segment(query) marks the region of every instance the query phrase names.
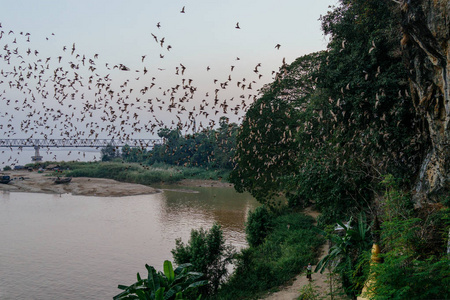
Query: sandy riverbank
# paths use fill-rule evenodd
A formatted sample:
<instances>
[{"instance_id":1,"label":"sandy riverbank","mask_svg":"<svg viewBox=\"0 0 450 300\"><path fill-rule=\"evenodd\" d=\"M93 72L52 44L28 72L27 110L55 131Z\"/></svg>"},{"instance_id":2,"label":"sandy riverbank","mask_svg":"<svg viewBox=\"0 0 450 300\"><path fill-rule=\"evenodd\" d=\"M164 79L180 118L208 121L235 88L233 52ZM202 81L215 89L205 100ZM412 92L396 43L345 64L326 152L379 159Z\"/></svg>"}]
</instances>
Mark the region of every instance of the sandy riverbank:
<instances>
[{"instance_id":1,"label":"sandy riverbank","mask_svg":"<svg viewBox=\"0 0 450 300\"><path fill-rule=\"evenodd\" d=\"M73 178L71 182L67 184L55 184L53 181L54 176L49 176L49 173L42 173L23 171L11 171L2 173L10 176L13 180L8 184L0 184L0 191L43 193L61 194L68 193L75 195L98 196L102 197L109 196L114 197L147 194L153 194L161 191L148 186L138 184L124 183L109 179L79 177Z\"/></svg>"},{"instance_id":2,"label":"sandy riverbank","mask_svg":"<svg viewBox=\"0 0 450 300\"><path fill-rule=\"evenodd\" d=\"M153 188L149 186L139 184L119 182L111 179L78 177L74 177L70 183L66 184L56 184L52 181L55 177L46 172L42 173L23 171L6 171L1 174L8 175L13 179L9 184L0 184L0 191L22 192L59 194L68 193L75 195L95 196L104 197L115 197L160 193L162 190ZM208 180L202 180L188 179L175 184L180 186L217 187L234 187L231 184L218 181Z\"/></svg>"}]
</instances>

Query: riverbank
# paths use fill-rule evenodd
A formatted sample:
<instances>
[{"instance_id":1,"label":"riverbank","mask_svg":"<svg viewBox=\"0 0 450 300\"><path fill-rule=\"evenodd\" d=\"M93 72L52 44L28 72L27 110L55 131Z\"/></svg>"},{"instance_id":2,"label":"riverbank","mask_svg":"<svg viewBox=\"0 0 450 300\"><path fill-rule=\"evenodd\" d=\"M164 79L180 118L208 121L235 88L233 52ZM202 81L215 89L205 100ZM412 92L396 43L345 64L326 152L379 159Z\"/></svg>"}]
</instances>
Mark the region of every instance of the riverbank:
<instances>
[{"instance_id":1,"label":"riverbank","mask_svg":"<svg viewBox=\"0 0 450 300\"><path fill-rule=\"evenodd\" d=\"M323 273L317 272L312 272L312 279L310 282L306 277L306 273L303 272L295 277L295 278L279 288L279 291L269 294L260 298L262 300L287 300L302 299L302 294L309 299L325 299L330 298L338 300L349 300L345 295L341 289L338 278L333 277L329 270ZM310 206L303 211L303 213L312 217L316 220L313 224L317 227L317 219L320 214L319 212L315 210ZM320 248L318 261L322 260L329 252L329 243L325 242ZM317 265L313 265L313 271ZM331 292L335 289L334 293ZM331 286L330 283L330 278L331 280Z\"/></svg>"},{"instance_id":2,"label":"riverbank","mask_svg":"<svg viewBox=\"0 0 450 300\"><path fill-rule=\"evenodd\" d=\"M68 193L75 195L79 195L105 197L115 197L160 193L161 189L156 189L146 185L132 183L120 182L112 179L80 177L73 177L71 182L67 184L55 184L53 180L55 177L49 172L40 173L24 171L9 171L1 173L10 176L13 180L8 184L0 184L0 191L20 192L41 193L61 194ZM185 179L173 185L189 187L228 187L233 188L232 184L214 180Z\"/></svg>"},{"instance_id":3,"label":"riverbank","mask_svg":"<svg viewBox=\"0 0 450 300\"><path fill-rule=\"evenodd\" d=\"M184 179L174 184L175 185L179 186L192 187L217 187L226 188L226 187L230 188L234 188L234 185L228 182L225 182L217 180L213 180L193 179Z\"/></svg>"},{"instance_id":4,"label":"riverbank","mask_svg":"<svg viewBox=\"0 0 450 300\"><path fill-rule=\"evenodd\" d=\"M161 191L145 185L119 182L111 179L79 177L74 177L70 183L64 184L55 184L51 175L47 172L42 173L23 171L9 171L2 173L10 176L13 180L8 184L0 184L0 191L20 192L41 193L61 194L68 193L75 195L95 196L104 197L115 197L157 193Z\"/></svg>"}]
</instances>

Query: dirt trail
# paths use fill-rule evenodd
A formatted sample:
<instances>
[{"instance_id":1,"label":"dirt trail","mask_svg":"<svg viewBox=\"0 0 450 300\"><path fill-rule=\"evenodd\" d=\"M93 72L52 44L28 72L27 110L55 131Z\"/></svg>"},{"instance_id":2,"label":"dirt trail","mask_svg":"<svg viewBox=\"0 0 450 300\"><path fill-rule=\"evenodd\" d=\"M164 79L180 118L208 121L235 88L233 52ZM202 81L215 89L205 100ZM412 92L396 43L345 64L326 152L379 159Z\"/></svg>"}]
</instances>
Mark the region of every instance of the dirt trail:
<instances>
[{"instance_id":1,"label":"dirt trail","mask_svg":"<svg viewBox=\"0 0 450 300\"><path fill-rule=\"evenodd\" d=\"M327 271L322 274L318 273L312 273L312 280L310 283L306 277L306 272L301 273L294 278L292 284L285 286L281 287L279 291L268 295L259 299L270 300L293 300L297 299L301 294L301 289L311 288L314 290L314 294L318 297L313 299L331 299L328 295L330 292L329 273ZM329 248L328 241L320 248L320 253L319 262L328 252ZM304 212L304 213L313 217L316 219L319 215L319 212L315 211L308 207ZM347 299L345 298L339 298L334 295L333 299ZM333 285L333 290L335 287L333 283ZM316 268L313 266L313 270Z\"/></svg>"}]
</instances>

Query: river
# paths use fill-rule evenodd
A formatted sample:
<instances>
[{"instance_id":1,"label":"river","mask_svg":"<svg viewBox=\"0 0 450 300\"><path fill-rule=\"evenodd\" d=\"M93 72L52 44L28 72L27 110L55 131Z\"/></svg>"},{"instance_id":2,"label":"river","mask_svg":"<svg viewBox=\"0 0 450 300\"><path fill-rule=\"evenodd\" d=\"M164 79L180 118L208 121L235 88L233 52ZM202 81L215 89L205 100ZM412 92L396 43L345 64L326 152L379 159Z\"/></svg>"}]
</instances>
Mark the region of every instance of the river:
<instances>
[{"instance_id":1,"label":"river","mask_svg":"<svg viewBox=\"0 0 450 300\"><path fill-rule=\"evenodd\" d=\"M159 194L122 197L91 197L83 196L9 192L0 192L0 299L110 299L121 291L117 287L118 283L128 285L135 282L137 271L143 276L147 275L145 264L153 265L157 270L162 270L163 260L172 260L171 249L175 248L175 239L182 238L183 242L188 242L191 229L208 228L216 221L221 225L226 239L238 248L246 247L244 225L248 211L255 208L258 204L249 194L237 194L232 188L212 188L188 187L192 192L172 191L173 187Z\"/></svg>"}]
</instances>

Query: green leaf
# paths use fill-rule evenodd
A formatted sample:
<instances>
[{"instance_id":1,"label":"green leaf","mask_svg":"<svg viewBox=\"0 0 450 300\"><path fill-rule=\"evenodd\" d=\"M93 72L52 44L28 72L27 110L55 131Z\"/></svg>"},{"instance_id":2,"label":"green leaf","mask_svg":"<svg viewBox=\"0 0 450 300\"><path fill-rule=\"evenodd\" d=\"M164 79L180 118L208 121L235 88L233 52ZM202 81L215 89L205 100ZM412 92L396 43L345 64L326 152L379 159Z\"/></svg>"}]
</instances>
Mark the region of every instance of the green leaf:
<instances>
[{"instance_id":1,"label":"green leaf","mask_svg":"<svg viewBox=\"0 0 450 300\"><path fill-rule=\"evenodd\" d=\"M124 299L123 297L129 294L129 293L128 291L124 291L119 294L113 297L114 300L119 299Z\"/></svg>"},{"instance_id":2,"label":"green leaf","mask_svg":"<svg viewBox=\"0 0 450 300\"><path fill-rule=\"evenodd\" d=\"M178 294L178 293L182 292L183 288L181 286L177 285L175 286L174 286L169 290L167 292L165 296L165 299L169 299L174 295Z\"/></svg>"},{"instance_id":3,"label":"green leaf","mask_svg":"<svg viewBox=\"0 0 450 300\"><path fill-rule=\"evenodd\" d=\"M143 290L136 290L136 294L139 298L139 300L151 300L150 295L149 295Z\"/></svg>"},{"instance_id":4,"label":"green leaf","mask_svg":"<svg viewBox=\"0 0 450 300\"><path fill-rule=\"evenodd\" d=\"M118 288L122 290L126 290L128 287L129 286L122 285L118 285Z\"/></svg>"},{"instance_id":5,"label":"green leaf","mask_svg":"<svg viewBox=\"0 0 450 300\"><path fill-rule=\"evenodd\" d=\"M164 300L164 292L165 288L163 287L162 287L158 289L155 294L155 300Z\"/></svg>"},{"instance_id":6,"label":"green leaf","mask_svg":"<svg viewBox=\"0 0 450 300\"><path fill-rule=\"evenodd\" d=\"M161 286L161 281L159 276L153 266L150 266L146 264L145 267L147 268L148 272L148 277L147 286L153 291L158 291Z\"/></svg>"},{"instance_id":7,"label":"green leaf","mask_svg":"<svg viewBox=\"0 0 450 300\"><path fill-rule=\"evenodd\" d=\"M167 278L169 282L169 284L173 282L175 278L175 275L172 264L170 261L166 260L165 262L164 260L164 273Z\"/></svg>"},{"instance_id":8,"label":"green leaf","mask_svg":"<svg viewBox=\"0 0 450 300\"><path fill-rule=\"evenodd\" d=\"M181 273L183 270L187 268L192 266L192 264L190 263L184 263L186 264L182 264L178 265L179 266L175 269L174 273L177 274Z\"/></svg>"},{"instance_id":9,"label":"green leaf","mask_svg":"<svg viewBox=\"0 0 450 300\"><path fill-rule=\"evenodd\" d=\"M186 288L188 289L197 288L208 284L208 281L206 280L202 280L204 281L198 281L191 284Z\"/></svg>"},{"instance_id":10,"label":"green leaf","mask_svg":"<svg viewBox=\"0 0 450 300\"><path fill-rule=\"evenodd\" d=\"M183 300L183 297L182 292L180 292L176 294L175 299L176 300Z\"/></svg>"}]
</instances>

